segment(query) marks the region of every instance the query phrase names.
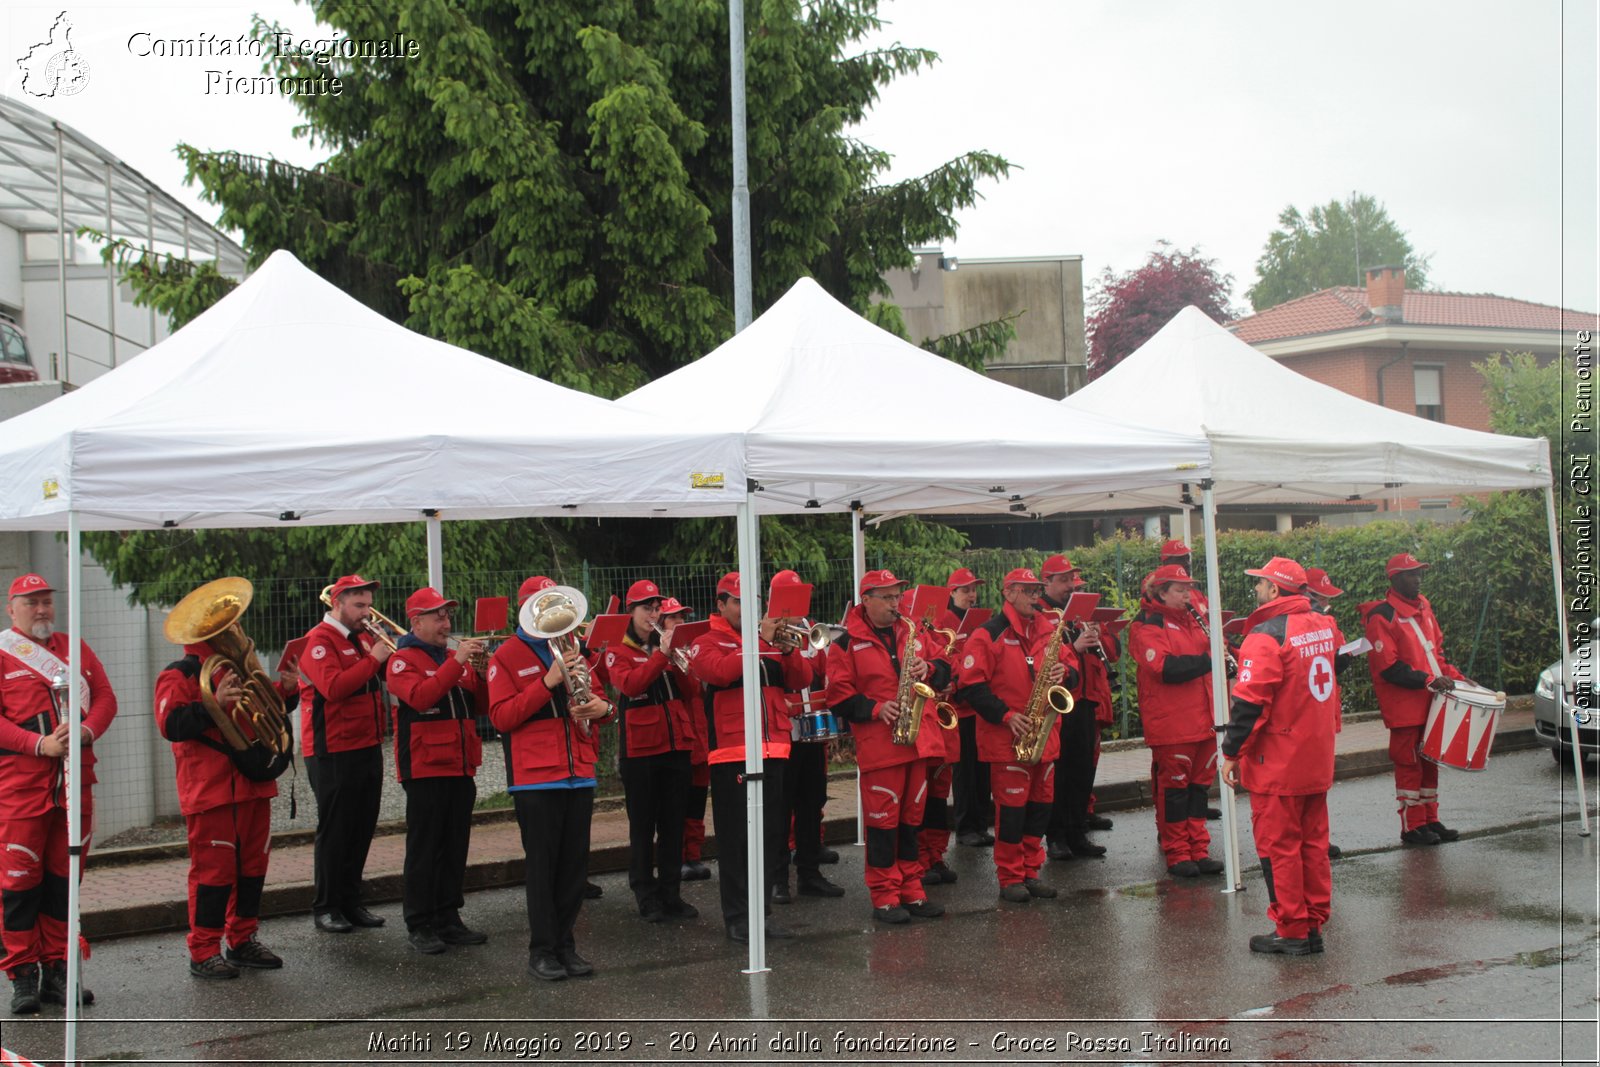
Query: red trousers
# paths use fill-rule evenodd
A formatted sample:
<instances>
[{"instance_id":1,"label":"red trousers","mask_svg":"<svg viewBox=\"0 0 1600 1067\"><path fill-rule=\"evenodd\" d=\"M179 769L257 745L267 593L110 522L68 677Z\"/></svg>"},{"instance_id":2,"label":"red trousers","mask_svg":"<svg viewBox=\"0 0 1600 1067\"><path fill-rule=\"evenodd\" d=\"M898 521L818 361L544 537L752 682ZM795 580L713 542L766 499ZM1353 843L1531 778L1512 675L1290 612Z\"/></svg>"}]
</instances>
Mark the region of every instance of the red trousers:
<instances>
[{"instance_id":1,"label":"red trousers","mask_svg":"<svg viewBox=\"0 0 1600 1067\"><path fill-rule=\"evenodd\" d=\"M1310 928L1321 928L1329 919L1331 900L1331 868L1328 853L1329 825L1326 793L1291 797L1251 792L1252 829L1270 901L1267 912L1281 938L1305 939Z\"/></svg>"},{"instance_id":2,"label":"red trousers","mask_svg":"<svg viewBox=\"0 0 1600 1067\"><path fill-rule=\"evenodd\" d=\"M270 852L270 798L257 798L186 816L190 862L188 877L189 933L186 942L193 961L202 961L218 954L223 936L230 946L241 945L258 930L261 899Z\"/></svg>"},{"instance_id":3,"label":"red trousers","mask_svg":"<svg viewBox=\"0 0 1600 1067\"><path fill-rule=\"evenodd\" d=\"M919 863L921 871L925 872L936 863L942 862L947 851L950 837L949 808L948 802L951 794L955 764L935 761L929 763L928 796L921 829L918 835Z\"/></svg>"},{"instance_id":4,"label":"red trousers","mask_svg":"<svg viewBox=\"0 0 1600 1067\"><path fill-rule=\"evenodd\" d=\"M1207 857L1210 840L1205 818L1208 803L1208 790L1216 775L1217 749L1215 740L1207 739L1181 744L1152 746L1155 811L1159 845L1169 866L1187 860L1198 860Z\"/></svg>"},{"instance_id":5,"label":"red trousers","mask_svg":"<svg viewBox=\"0 0 1600 1067\"><path fill-rule=\"evenodd\" d=\"M682 860L686 863L700 861L705 837L705 814L710 778L710 768L707 762L691 763L691 773L688 808L688 815L685 820L684 827Z\"/></svg>"},{"instance_id":6,"label":"red trousers","mask_svg":"<svg viewBox=\"0 0 1600 1067\"><path fill-rule=\"evenodd\" d=\"M21 967L32 964L65 960L69 875L67 811L57 806L42 816L0 820L0 892L4 913L1 967L13 978ZM81 826L86 846L81 860L86 861L93 822L92 795L85 795Z\"/></svg>"},{"instance_id":7,"label":"red trousers","mask_svg":"<svg viewBox=\"0 0 1600 1067\"><path fill-rule=\"evenodd\" d=\"M1000 887L1022 883L1026 878L1035 878L1047 859L1042 840L1048 826L1054 795L1055 760L1031 765L1012 763L990 763L991 788L996 806L994 860Z\"/></svg>"},{"instance_id":8,"label":"red trousers","mask_svg":"<svg viewBox=\"0 0 1600 1067\"><path fill-rule=\"evenodd\" d=\"M1419 751L1424 725L1390 729L1389 754L1394 765L1394 776L1402 831L1410 830L1438 820L1438 765L1420 757Z\"/></svg>"},{"instance_id":9,"label":"red trousers","mask_svg":"<svg viewBox=\"0 0 1600 1067\"><path fill-rule=\"evenodd\" d=\"M920 759L860 773L861 806L865 828L866 846L865 881L874 907L887 907L924 900L926 896L921 880L922 870L919 860L918 837L928 793L928 778L933 759Z\"/></svg>"}]
</instances>

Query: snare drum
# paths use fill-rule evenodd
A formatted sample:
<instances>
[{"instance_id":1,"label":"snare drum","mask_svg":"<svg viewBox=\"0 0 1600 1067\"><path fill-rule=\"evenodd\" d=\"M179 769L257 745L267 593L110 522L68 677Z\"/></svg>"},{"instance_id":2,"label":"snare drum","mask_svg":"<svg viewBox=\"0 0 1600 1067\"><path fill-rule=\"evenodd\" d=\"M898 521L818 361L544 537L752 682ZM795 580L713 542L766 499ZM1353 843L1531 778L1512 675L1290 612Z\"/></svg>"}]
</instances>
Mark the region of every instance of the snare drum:
<instances>
[{"instance_id":1,"label":"snare drum","mask_svg":"<svg viewBox=\"0 0 1600 1067\"><path fill-rule=\"evenodd\" d=\"M1505 706L1506 694L1457 683L1453 690L1435 695L1426 723L1420 749L1421 756L1437 764L1463 770L1483 770L1487 764L1499 717Z\"/></svg>"},{"instance_id":2,"label":"snare drum","mask_svg":"<svg viewBox=\"0 0 1600 1067\"><path fill-rule=\"evenodd\" d=\"M796 715L791 721L791 741L796 743L828 742L840 736L837 719L827 708Z\"/></svg>"}]
</instances>

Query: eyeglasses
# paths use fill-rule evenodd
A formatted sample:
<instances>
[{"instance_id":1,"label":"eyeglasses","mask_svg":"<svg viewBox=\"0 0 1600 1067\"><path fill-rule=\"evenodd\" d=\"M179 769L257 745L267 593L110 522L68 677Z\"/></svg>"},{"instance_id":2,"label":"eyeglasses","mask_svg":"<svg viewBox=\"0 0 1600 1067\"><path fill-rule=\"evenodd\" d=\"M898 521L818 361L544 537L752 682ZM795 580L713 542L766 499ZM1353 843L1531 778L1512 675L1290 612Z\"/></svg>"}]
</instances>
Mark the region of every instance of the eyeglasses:
<instances>
[{"instance_id":1,"label":"eyeglasses","mask_svg":"<svg viewBox=\"0 0 1600 1067\"><path fill-rule=\"evenodd\" d=\"M633 607L638 608L644 608L648 610L652 610L659 609L663 602L661 598L654 598L647 600L634 602Z\"/></svg>"}]
</instances>

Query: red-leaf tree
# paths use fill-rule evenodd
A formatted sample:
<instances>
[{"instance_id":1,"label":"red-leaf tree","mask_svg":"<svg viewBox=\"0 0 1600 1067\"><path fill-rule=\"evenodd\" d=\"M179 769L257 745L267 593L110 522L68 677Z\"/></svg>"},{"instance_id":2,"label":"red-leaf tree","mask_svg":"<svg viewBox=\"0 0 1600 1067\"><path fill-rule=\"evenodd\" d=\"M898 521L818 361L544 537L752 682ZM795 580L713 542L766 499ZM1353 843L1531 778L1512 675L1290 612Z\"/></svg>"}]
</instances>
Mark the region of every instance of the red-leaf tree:
<instances>
[{"instance_id":1,"label":"red-leaf tree","mask_svg":"<svg viewBox=\"0 0 1600 1067\"><path fill-rule=\"evenodd\" d=\"M1101 274L1089 302L1087 375L1091 381L1104 374L1156 333L1178 312L1191 303L1220 323L1232 319L1229 303L1233 276L1216 272L1215 260L1201 257L1198 246L1186 252L1173 249L1169 242L1161 241L1143 266L1118 276L1107 266Z\"/></svg>"}]
</instances>

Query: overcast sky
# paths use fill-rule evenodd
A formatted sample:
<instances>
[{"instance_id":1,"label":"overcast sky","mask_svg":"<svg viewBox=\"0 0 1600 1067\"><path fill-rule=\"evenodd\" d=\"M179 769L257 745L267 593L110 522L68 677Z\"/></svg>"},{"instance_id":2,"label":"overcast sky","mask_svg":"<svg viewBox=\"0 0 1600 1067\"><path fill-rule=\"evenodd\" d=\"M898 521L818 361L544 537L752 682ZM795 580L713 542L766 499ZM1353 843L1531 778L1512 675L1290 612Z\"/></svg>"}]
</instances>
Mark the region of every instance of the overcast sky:
<instances>
[{"instance_id":1,"label":"overcast sky","mask_svg":"<svg viewBox=\"0 0 1600 1067\"><path fill-rule=\"evenodd\" d=\"M1130 270L1163 238L1184 249L1197 245L1235 278L1234 305L1243 310L1256 258L1284 206L1310 207L1358 190L1378 197L1431 263L1433 283L1451 291L1486 292L1587 310L1600 308L1597 292L1597 33L1595 0L1422 0L1337 7L1279 0L886 0L884 39L933 49L941 62L892 85L858 135L895 156L894 178L921 173L970 148L995 150L1023 168L1006 181L985 185L985 200L962 214L960 239L946 247L964 257L1081 254L1088 284L1101 269ZM257 11L309 36L316 28L305 10L286 0L71 4L73 44L90 68L89 84L77 95L47 99L23 95L16 59L45 37L63 5L21 1L0 14L1 89L78 129L211 217L187 191L171 148L180 141L312 163L317 155L289 132L297 116L285 99L208 93L208 68L257 74L257 61L140 55L153 39L240 35Z\"/></svg>"}]
</instances>

